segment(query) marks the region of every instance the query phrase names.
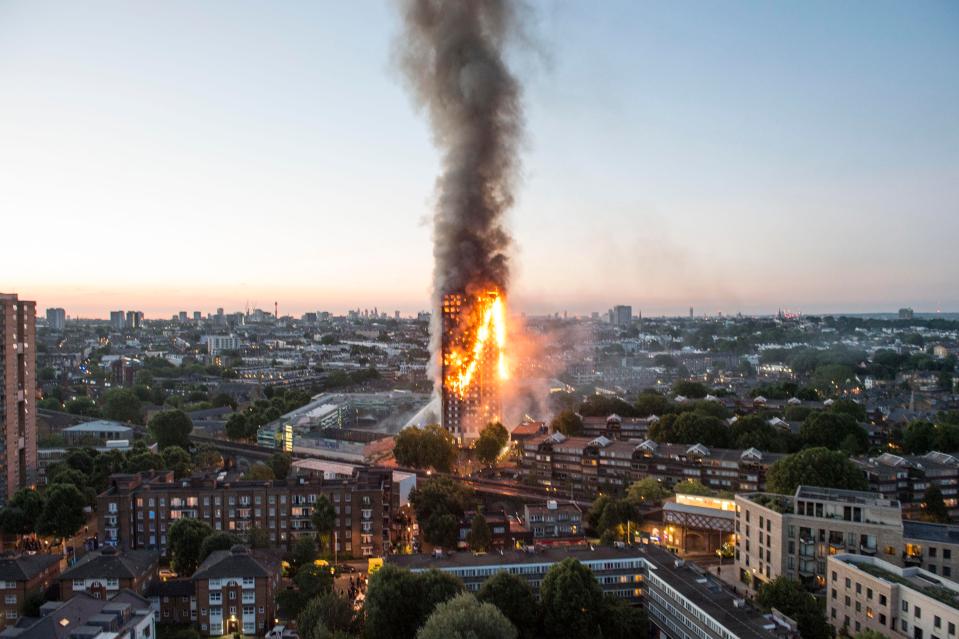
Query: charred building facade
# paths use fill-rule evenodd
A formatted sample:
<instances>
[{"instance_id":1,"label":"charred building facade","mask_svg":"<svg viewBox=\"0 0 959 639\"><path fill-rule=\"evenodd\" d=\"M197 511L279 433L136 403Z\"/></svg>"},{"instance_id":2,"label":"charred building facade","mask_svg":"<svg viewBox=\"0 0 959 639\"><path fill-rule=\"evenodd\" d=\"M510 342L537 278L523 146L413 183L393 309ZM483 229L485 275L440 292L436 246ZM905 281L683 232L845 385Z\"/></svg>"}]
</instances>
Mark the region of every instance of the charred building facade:
<instances>
[{"instance_id":1,"label":"charred building facade","mask_svg":"<svg viewBox=\"0 0 959 639\"><path fill-rule=\"evenodd\" d=\"M458 293L445 294L442 303L442 404L443 426L459 440L474 438L485 424L498 418L501 413L500 385L501 351L495 335L496 325L490 319L490 309L498 303L499 298L495 291L474 297Z\"/></svg>"}]
</instances>

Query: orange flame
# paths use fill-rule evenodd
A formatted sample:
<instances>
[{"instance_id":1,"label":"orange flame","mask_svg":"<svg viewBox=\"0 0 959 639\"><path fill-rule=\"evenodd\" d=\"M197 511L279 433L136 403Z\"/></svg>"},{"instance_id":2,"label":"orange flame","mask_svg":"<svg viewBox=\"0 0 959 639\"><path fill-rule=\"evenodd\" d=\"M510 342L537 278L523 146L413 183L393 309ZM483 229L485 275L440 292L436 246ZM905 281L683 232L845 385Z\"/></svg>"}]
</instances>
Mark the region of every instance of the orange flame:
<instances>
[{"instance_id":1,"label":"orange flame","mask_svg":"<svg viewBox=\"0 0 959 639\"><path fill-rule=\"evenodd\" d=\"M497 351L496 372L501 381L509 378L508 362L504 353L506 342L506 327L505 304L497 292L493 291L488 296L476 300L477 307L472 311L480 318L475 330L475 334L469 347L463 350L454 350L448 354L447 365L450 371L445 380L446 387L453 391L462 398L466 395L482 359L487 355L487 350L493 348Z\"/></svg>"}]
</instances>

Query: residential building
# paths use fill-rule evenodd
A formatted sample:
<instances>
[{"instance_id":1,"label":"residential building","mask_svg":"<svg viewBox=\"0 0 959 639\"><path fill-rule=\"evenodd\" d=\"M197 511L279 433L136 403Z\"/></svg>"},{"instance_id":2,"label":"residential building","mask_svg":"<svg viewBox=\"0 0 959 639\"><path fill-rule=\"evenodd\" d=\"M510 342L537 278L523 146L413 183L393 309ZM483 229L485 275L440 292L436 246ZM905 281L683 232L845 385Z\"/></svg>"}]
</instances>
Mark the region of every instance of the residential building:
<instances>
[{"instance_id":1,"label":"residential building","mask_svg":"<svg viewBox=\"0 0 959 639\"><path fill-rule=\"evenodd\" d=\"M59 576L60 598L66 600L79 593L85 592L99 599L106 599L122 590L130 590L144 596L149 586L157 579L159 555L156 551L146 550L132 550L122 551L110 546L104 546L100 550L89 552Z\"/></svg>"},{"instance_id":2,"label":"residential building","mask_svg":"<svg viewBox=\"0 0 959 639\"><path fill-rule=\"evenodd\" d=\"M898 310L898 319L903 320L912 320L914 317L914 310L909 307L905 307Z\"/></svg>"},{"instance_id":3,"label":"residential building","mask_svg":"<svg viewBox=\"0 0 959 639\"><path fill-rule=\"evenodd\" d=\"M884 637L918 639L944 639L957 636L959 625L959 584L917 567L900 567L876 557L842 553L829 557L827 567L829 577L826 603L828 620L837 630L845 628L850 635L872 629Z\"/></svg>"},{"instance_id":4,"label":"residential building","mask_svg":"<svg viewBox=\"0 0 959 639\"><path fill-rule=\"evenodd\" d=\"M65 428L61 431L68 445L72 446L85 445L103 445L111 441L123 440L132 441L134 433L133 428L111 420L96 420L85 422Z\"/></svg>"},{"instance_id":5,"label":"residential building","mask_svg":"<svg viewBox=\"0 0 959 639\"><path fill-rule=\"evenodd\" d=\"M37 618L23 618L13 627L8 627L0 633L0 639L153 639L156 635L154 612L149 601L129 591L121 591L109 599L99 599L84 593L65 601L49 601L40 606L41 616Z\"/></svg>"},{"instance_id":6,"label":"residential building","mask_svg":"<svg viewBox=\"0 0 959 639\"><path fill-rule=\"evenodd\" d=\"M279 562L255 556L244 546L235 546L230 550L213 551L200 565L192 577L198 609L198 621L201 634L211 636L238 633L261 636L273 625L275 613L275 593L279 590L280 570Z\"/></svg>"},{"instance_id":7,"label":"residential building","mask_svg":"<svg viewBox=\"0 0 959 639\"><path fill-rule=\"evenodd\" d=\"M905 566L917 566L931 573L955 580L959 575L959 525L951 524L938 524L904 519L903 524L904 548L903 553L903 562Z\"/></svg>"},{"instance_id":8,"label":"residential building","mask_svg":"<svg viewBox=\"0 0 959 639\"><path fill-rule=\"evenodd\" d=\"M127 311L126 316L125 327L129 329L139 329L142 325L144 315L142 311Z\"/></svg>"},{"instance_id":9,"label":"residential building","mask_svg":"<svg viewBox=\"0 0 959 639\"><path fill-rule=\"evenodd\" d=\"M155 609L159 611L158 623L181 624L196 624L198 616L198 610L194 582L188 578L160 580L154 582L147 591L147 595L152 602Z\"/></svg>"},{"instance_id":10,"label":"residential building","mask_svg":"<svg viewBox=\"0 0 959 639\"><path fill-rule=\"evenodd\" d=\"M16 294L0 294L0 401L0 430L4 434L0 440L0 469L4 478L0 490L0 505L4 504L18 489L35 484L37 460L36 402L36 302L20 300Z\"/></svg>"},{"instance_id":11,"label":"residential building","mask_svg":"<svg viewBox=\"0 0 959 639\"><path fill-rule=\"evenodd\" d=\"M903 544L903 527L899 501L886 499L875 493L800 486L792 496L763 493L736 494L736 541L735 558L741 580L753 589L781 575L807 583L811 587L825 587L826 563L829 556L839 553L859 553L900 563Z\"/></svg>"},{"instance_id":12,"label":"residential building","mask_svg":"<svg viewBox=\"0 0 959 639\"><path fill-rule=\"evenodd\" d=\"M698 566L677 559L672 553L651 545L627 547L530 547L526 549L480 554L463 552L438 555L389 555L386 560L417 573L435 569L457 576L470 592L477 592L485 580L503 570L526 580L537 596L542 582L550 568L567 558L574 558L592 571L604 592L631 602L644 602L652 623L664 637L696 636L706 639L797 637L794 621L762 614Z\"/></svg>"},{"instance_id":13,"label":"residential building","mask_svg":"<svg viewBox=\"0 0 959 639\"><path fill-rule=\"evenodd\" d=\"M98 497L99 528L104 543L124 549L155 549L165 554L167 546L167 533L172 523L182 518L196 518L208 522L214 530L242 532L255 528L267 531L272 544L289 547L299 536L313 536L312 511L318 498L325 497L332 503L336 514L334 525L338 552L359 557L383 555L391 546L393 518L398 507L390 469L359 468L348 478L325 479L322 473L317 474L307 471L283 480L242 480L237 473L210 474L175 480L171 471L112 475L108 489Z\"/></svg>"},{"instance_id":14,"label":"residential building","mask_svg":"<svg viewBox=\"0 0 959 639\"><path fill-rule=\"evenodd\" d=\"M122 309L117 311L110 311L110 324L112 330L118 331L122 331L125 327L125 323L124 312Z\"/></svg>"},{"instance_id":15,"label":"residential building","mask_svg":"<svg viewBox=\"0 0 959 639\"><path fill-rule=\"evenodd\" d=\"M61 308L48 308L46 311L46 317L47 327L51 330L57 332L63 332L65 327L65 309Z\"/></svg>"},{"instance_id":16,"label":"residential building","mask_svg":"<svg viewBox=\"0 0 959 639\"><path fill-rule=\"evenodd\" d=\"M549 500L544 504L524 504L524 523L536 542L541 542L548 539L577 539L585 537L581 508L573 502L561 503L556 500Z\"/></svg>"},{"instance_id":17,"label":"residential building","mask_svg":"<svg viewBox=\"0 0 959 639\"><path fill-rule=\"evenodd\" d=\"M921 514L921 505L926 490L932 485L937 486L942 493L944 502L951 518L959 519L959 459L954 455L936 451L920 455L897 455L886 453L874 458L852 460L865 472L871 490L881 494L888 499L895 499L901 502L904 515L908 518L919 518Z\"/></svg>"},{"instance_id":18,"label":"residential building","mask_svg":"<svg viewBox=\"0 0 959 639\"><path fill-rule=\"evenodd\" d=\"M616 305L608 313L609 323L618 327L629 327L632 321L632 307L628 305Z\"/></svg>"},{"instance_id":19,"label":"residential building","mask_svg":"<svg viewBox=\"0 0 959 639\"><path fill-rule=\"evenodd\" d=\"M611 439L607 437L567 437L559 432L530 438L523 443L519 470L523 477L540 485L594 495L598 491L621 494L634 482L647 477L655 477L668 486L689 479L694 479L709 487L724 491L755 491L764 488L766 471L782 455L762 452L752 448L746 450L714 449L701 445L662 444L649 440L638 443Z\"/></svg>"},{"instance_id":20,"label":"residential building","mask_svg":"<svg viewBox=\"0 0 959 639\"><path fill-rule=\"evenodd\" d=\"M586 416L582 418L583 424L583 435L589 437L603 436L612 439L632 441L633 440L641 442L647 439L650 426L659 420L657 416L651 416L647 418L627 417L612 414L606 417Z\"/></svg>"},{"instance_id":21,"label":"residential building","mask_svg":"<svg viewBox=\"0 0 959 639\"><path fill-rule=\"evenodd\" d=\"M239 346L239 339L234 335L206 335L203 339L206 343L208 355L215 356L224 351L236 350Z\"/></svg>"},{"instance_id":22,"label":"residential building","mask_svg":"<svg viewBox=\"0 0 959 639\"><path fill-rule=\"evenodd\" d=\"M59 557L55 555L36 554L6 557L0 558L0 584L3 596L3 614L0 618L0 629L17 623L27 597L36 593L43 593L55 580L60 571Z\"/></svg>"}]
</instances>

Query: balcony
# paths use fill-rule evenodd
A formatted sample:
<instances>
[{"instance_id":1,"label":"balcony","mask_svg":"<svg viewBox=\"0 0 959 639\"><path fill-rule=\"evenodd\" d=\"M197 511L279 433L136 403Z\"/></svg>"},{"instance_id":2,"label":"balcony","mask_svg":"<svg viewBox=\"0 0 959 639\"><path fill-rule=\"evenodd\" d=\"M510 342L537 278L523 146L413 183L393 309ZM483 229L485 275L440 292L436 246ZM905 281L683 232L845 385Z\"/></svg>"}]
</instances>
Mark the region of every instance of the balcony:
<instances>
[{"instance_id":1,"label":"balcony","mask_svg":"<svg viewBox=\"0 0 959 639\"><path fill-rule=\"evenodd\" d=\"M865 544L860 544L859 549L862 555L875 555L877 551L876 547Z\"/></svg>"},{"instance_id":2,"label":"balcony","mask_svg":"<svg viewBox=\"0 0 959 639\"><path fill-rule=\"evenodd\" d=\"M922 553L915 554L915 553L912 554L904 552L902 555L903 560L906 566L916 566L921 565L923 558Z\"/></svg>"}]
</instances>

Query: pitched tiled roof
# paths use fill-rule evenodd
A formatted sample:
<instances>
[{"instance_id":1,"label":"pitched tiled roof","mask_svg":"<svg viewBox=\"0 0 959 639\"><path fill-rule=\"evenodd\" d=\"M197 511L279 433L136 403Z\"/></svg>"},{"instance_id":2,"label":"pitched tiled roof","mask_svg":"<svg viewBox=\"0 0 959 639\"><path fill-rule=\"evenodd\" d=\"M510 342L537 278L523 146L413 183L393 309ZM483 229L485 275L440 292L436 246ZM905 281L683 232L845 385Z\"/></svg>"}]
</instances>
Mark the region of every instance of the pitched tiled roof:
<instances>
[{"instance_id":1,"label":"pitched tiled roof","mask_svg":"<svg viewBox=\"0 0 959 639\"><path fill-rule=\"evenodd\" d=\"M248 549L242 546L235 546L230 550L214 551L204 560L193 575L193 579L216 579L230 577L266 577L270 574L264 566L249 553Z\"/></svg>"},{"instance_id":2,"label":"pitched tiled roof","mask_svg":"<svg viewBox=\"0 0 959 639\"><path fill-rule=\"evenodd\" d=\"M100 551L89 553L82 558L71 568L60 575L62 579L91 579L96 578L129 579L138 577L149 571L160 560L157 552L146 550L132 550L121 552L107 546Z\"/></svg>"},{"instance_id":3,"label":"pitched tiled roof","mask_svg":"<svg viewBox=\"0 0 959 639\"><path fill-rule=\"evenodd\" d=\"M24 555L16 557L8 557L0 558L0 580L11 581L26 581L34 577L59 561L59 557L55 555L38 555Z\"/></svg>"}]
</instances>

